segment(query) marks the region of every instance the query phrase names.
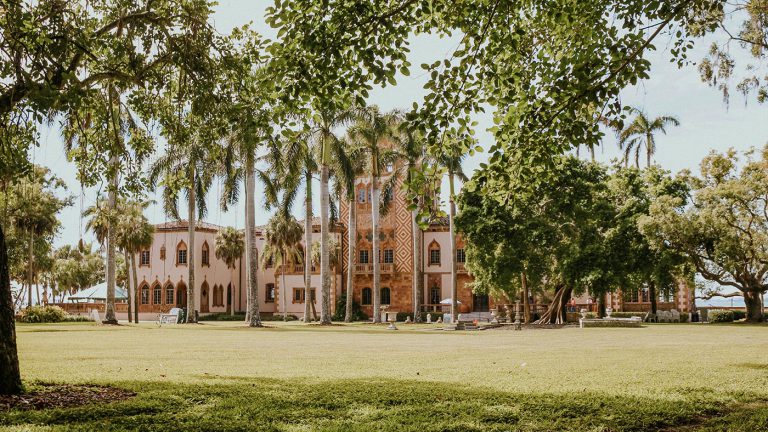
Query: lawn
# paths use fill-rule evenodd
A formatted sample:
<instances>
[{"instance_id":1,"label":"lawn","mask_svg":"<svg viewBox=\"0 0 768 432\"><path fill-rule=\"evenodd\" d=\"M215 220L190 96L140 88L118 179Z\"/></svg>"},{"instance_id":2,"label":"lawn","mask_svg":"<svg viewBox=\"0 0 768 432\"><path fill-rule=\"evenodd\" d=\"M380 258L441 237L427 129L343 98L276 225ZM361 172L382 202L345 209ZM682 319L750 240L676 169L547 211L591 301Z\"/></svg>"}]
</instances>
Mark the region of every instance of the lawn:
<instances>
[{"instance_id":1,"label":"lawn","mask_svg":"<svg viewBox=\"0 0 768 432\"><path fill-rule=\"evenodd\" d=\"M141 430L387 431L628 430L768 430L768 327L739 325L652 325L639 329L490 330L479 332L442 332L426 326L404 326L397 332L366 324L322 328L295 323L271 323L268 329L247 329L239 323L213 322L198 325L158 327L154 325L107 327L90 324L19 325L18 336L22 373L29 386L37 382L93 383L115 385L138 393L136 397L124 402L75 408L0 413L0 430Z\"/></svg>"}]
</instances>

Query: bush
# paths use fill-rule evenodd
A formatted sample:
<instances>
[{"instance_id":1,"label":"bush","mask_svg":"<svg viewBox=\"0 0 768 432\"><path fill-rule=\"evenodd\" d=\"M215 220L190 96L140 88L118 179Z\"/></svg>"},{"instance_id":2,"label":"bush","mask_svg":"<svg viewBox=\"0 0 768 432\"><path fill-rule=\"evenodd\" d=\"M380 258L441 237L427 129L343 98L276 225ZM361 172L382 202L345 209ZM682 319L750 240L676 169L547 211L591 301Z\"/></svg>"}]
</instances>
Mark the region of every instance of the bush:
<instances>
[{"instance_id":1,"label":"bush","mask_svg":"<svg viewBox=\"0 0 768 432\"><path fill-rule=\"evenodd\" d=\"M337 299L335 312L331 319L334 321L344 321L346 313L346 294L343 294ZM360 304L353 300L352 307L352 321L366 321L370 318L362 310Z\"/></svg>"},{"instance_id":2,"label":"bush","mask_svg":"<svg viewBox=\"0 0 768 432\"><path fill-rule=\"evenodd\" d=\"M736 321L744 319L746 319L746 311L744 310L731 310L731 311L733 314L733 320Z\"/></svg>"},{"instance_id":3,"label":"bush","mask_svg":"<svg viewBox=\"0 0 768 432\"><path fill-rule=\"evenodd\" d=\"M620 318L630 318L635 317L644 318L647 313L645 312L623 312L619 311L621 312L612 312L611 317Z\"/></svg>"},{"instance_id":4,"label":"bush","mask_svg":"<svg viewBox=\"0 0 768 432\"><path fill-rule=\"evenodd\" d=\"M222 312L220 313L214 313L205 315L200 317L199 321L245 321L245 313L236 313L233 315L230 313Z\"/></svg>"},{"instance_id":5,"label":"bush","mask_svg":"<svg viewBox=\"0 0 768 432\"><path fill-rule=\"evenodd\" d=\"M67 321L67 313L61 308L57 306L33 306L22 311L20 321L27 323L57 323Z\"/></svg>"},{"instance_id":6,"label":"bush","mask_svg":"<svg viewBox=\"0 0 768 432\"><path fill-rule=\"evenodd\" d=\"M70 315L68 313L65 319L65 322L93 322L93 321L90 317L81 315Z\"/></svg>"},{"instance_id":7,"label":"bush","mask_svg":"<svg viewBox=\"0 0 768 432\"><path fill-rule=\"evenodd\" d=\"M708 313L708 318L710 323L728 323L734 321L734 315L733 311L729 310L709 310Z\"/></svg>"},{"instance_id":8,"label":"bush","mask_svg":"<svg viewBox=\"0 0 768 432\"><path fill-rule=\"evenodd\" d=\"M283 321L284 319L283 314L281 313L273 313L275 314L267 315L261 315L260 317L262 321ZM296 315L290 314L288 314L285 320L288 321L295 321L299 319ZM244 321L244 317L243 315L243 319Z\"/></svg>"}]
</instances>

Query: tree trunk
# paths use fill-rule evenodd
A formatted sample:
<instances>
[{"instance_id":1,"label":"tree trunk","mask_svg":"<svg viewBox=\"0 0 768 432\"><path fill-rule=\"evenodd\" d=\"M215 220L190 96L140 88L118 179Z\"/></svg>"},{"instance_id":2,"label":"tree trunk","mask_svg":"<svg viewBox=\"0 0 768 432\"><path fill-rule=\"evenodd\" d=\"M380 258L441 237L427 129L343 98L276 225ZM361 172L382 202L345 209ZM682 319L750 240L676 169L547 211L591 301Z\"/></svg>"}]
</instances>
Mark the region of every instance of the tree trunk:
<instances>
[{"instance_id":1,"label":"tree trunk","mask_svg":"<svg viewBox=\"0 0 768 432\"><path fill-rule=\"evenodd\" d=\"M320 266L322 295L321 296L321 309L320 320L321 324L331 324L330 301L331 285L329 243L329 215L330 205L329 182L329 169L328 165L323 164L320 169L321 173L320 189L321 199L320 215L321 221L321 259Z\"/></svg>"},{"instance_id":2,"label":"tree trunk","mask_svg":"<svg viewBox=\"0 0 768 432\"><path fill-rule=\"evenodd\" d=\"M761 291L757 290L753 291L746 291L742 294L745 302L746 310L746 320L749 322L762 322L763 320L762 304L761 299Z\"/></svg>"},{"instance_id":3,"label":"tree trunk","mask_svg":"<svg viewBox=\"0 0 768 432\"><path fill-rule=\"evenodd\" d=\"M249 327L262 327L259 311L258 290L258 253L256 243L255 214L255 183L253 161L251 156L246 160L246 206L245 210L246 214L246 263L248 279L247 319Z\"/></svg>"},{"instance_id":4,"label":"tree trunk","mask_svg":"<svg viewBox=\"0 0 768 432\"><path fill-rule=\"evenodd\" d=\"M189 242L187 250L188 279L187 300L187 323L192 324L197 323L195 312L195 269L196 263L195 259L196 211L196 191L195 184L196 174L194 166L190 166L188 202L188 237Z\"/></svg>"},{"instance_id":5,"label":"tree trunk","mask_svg":"<svg viewBox=\"0 0 768 432\"><path fill-rule=\"evenodd\" d=\"M597 301L598 317L602 319L606 316L605 293L601 293L597 295Z\"/></svg>"},{"instance_id":6,"label":"tree trunk","mask_svg":"<svg viewBox=\"0 0 768 432\"><path fill-rule=\"evenodd\" d=\"M20 374L17 351L14 316L15 309L12 298L5 235L0 223L0 394L20 394L23 390Z\"/></svg>"},{"instance_id":7,"label":"tree trunk","mask_svg":"<svg viewBox=\"0 0 768 432\"><path fill-rule=\"evenodd\" d=\"M286 273L289 265L287 261L286 251L284 248L282 251L281 278L281 289L282 293L281 298L283 318L284 321L287 321L287 302L286 295L287 291L286 280ZM305 303L307 298L309 295L308 291L305 295Z\"/></svg>"},{"instance_id":8,"label":"tree trunk","mask_svg":"<svg viewBox=\"0 0 768 432\"><path fill-rule=\"evenodd\" d=\"M567 321L566 310L567 304L571 296L572 288L562 285L557 290L554 297L547 310L540 319L534 322L534 324L565 324Z\"/></svg>"},{"instance_id":9,"label":"tree trunk","mask_svg":"<svg viewBox=\"0 0 768 432\"><path fill-rule=\"evenodd\" d=\"M126 286L127 295L128 297L127 302L128 322L131 323L133 322L132 309L133 291L133 287L131 282L132 278L131 272L127 271ZM130 264L130 260L128 252L124 249L123 251L126 268L128 270Z\"/></svg>"},{"instance_id":10,"label":"tree trunk","mask_svg":"<svg viewBox=\"0 0 768 432\"><path fill-rule=\"evenodd\" d=\"M33 292L32 290L33 280L33 272L34 250L34 236L31 232L29 236L28 251L27 274L28 302L28 307L32 308L33 304L32 296Z\"/></svg>"},{"instance_id":11,"label":"tree trunk","mask_svg":"<svg viewBox=\"0 0 768 432\"><path fill-rule=\"evenodd\" d=\"M521 272L521 280L523 300L524 310L524 324L530 324L531 320L531 312L529 299L530 293L527 281L527 276L525 272Z\"/></svg>"},{"instance_id":12,"label":"tree trunk","mask_svg":"<svg viewBox=\"0 0 768 432\"><path fill-rule=\"evenodd\" d=\"M378 177L372 175L372 195L371 199L372 221L372 239L373 279L373 323L381 323L380 284L380 268L379 257L380 253L379 222L379 207L380 203Z\"/></svg>"},{"instance_id":13,"label":"tree trunk","mask_svg":"<svg viewBox=\"0 0 768 432\"><path fill-rule=\"evenodd\" d=\"M454 177L453 172L449 172L449 179L450 195L449 202L450 206L449 215L449 222L450 244L451 253L450 262L451 276L450 280L451 294L451 322L456 322L458 318L458 304L456 254L456 239L454 222L456 210L455 202Z\"/></svg>"},{"instance_id":14,"label":"tree trunk","mask_svg":"<svg viewBox=\"0 0 768 432\"><path fill-rule=\"evenodd\" d=\"M413 318L414 322L421 322L420 308L422 299L422 293L420 290L420 282L423 277L420 270L420 262L421 252L420 248L421 242L421 229L418 224L419 206L417 203L417 209L413 210L411 215L412 219L412 285L413 307Z\"/></svg>"},{"instance_id":15,"label":"tree trunk","mask_svg":"<svg viewBox=\"0 0 768 432\"><path fill-rule=\"evenodd\" d=\"M134 295L133 299L134 303L134 311L133 309L134 317L134 322L138 324L139 322L139 309L140 301L138 289L137 268L134 254L130 254L130 264L132 271L133 278L134 284Z\"/></svg>"},{"instance_id":16,"label":"tree trunk","mask_svg":"<svg viewBox=\"0 0 768 432\"><path fill-rule=\"evenodd\" d=\"M658 296L656 291L656 287L654 282L649 282L648 286L649 288L649 295L650 299L651 313L656 314L657 312L657 300Z\"/></svg>"},{"instance_id":17,"label":"tree trunk","mask_svg":"<svg viewBox=\"0 0 768 432\"><path fill-rule=\"evenodd\" d=\"M113 177L110 181L110 189L108 193L108 202L109 220L107 236L107 264L106 268L107 284L107 296L105 310L105 318L104 323L111 324L118 324L115 314L115 299L116 277L116 247L115 243L116 231L116 225L114 220L117 215L116 209L117 203L117 172L111 175ZM114 167L118 164L117 157L113 154L109 163Z\"/></svg>"},{"instance_id":18,"label":"tree trunk","mask_svg":"<svg viewBox=\"0 0 768 432\"><path fill-rule=\"evenodd\" d=\"M311 272L312 264L311 260L312 244L312 219L313 215L312 208L312 177L309 169L305 175L305 208L304 241L305 245L304 250L304 262L305 294L311 292ZM307 323L311 322L311 316L310 303L305 301L304 310L304 316L303 321Z\"/></svg>"},{"instance_id":19,"label":"tree trunk","mask_svg":"<svg viewBox=\"0 0 768 432\"><path fill-rule=\"evenodd\" d=\"M349 199L348 222L348 261L347 276L345 322L348 323L352 321L352 313L354 298L354 294L353 287L355 271L356 247L356 208L357 204L354 195L350 201Z\"/></svg>"}]
</instances>

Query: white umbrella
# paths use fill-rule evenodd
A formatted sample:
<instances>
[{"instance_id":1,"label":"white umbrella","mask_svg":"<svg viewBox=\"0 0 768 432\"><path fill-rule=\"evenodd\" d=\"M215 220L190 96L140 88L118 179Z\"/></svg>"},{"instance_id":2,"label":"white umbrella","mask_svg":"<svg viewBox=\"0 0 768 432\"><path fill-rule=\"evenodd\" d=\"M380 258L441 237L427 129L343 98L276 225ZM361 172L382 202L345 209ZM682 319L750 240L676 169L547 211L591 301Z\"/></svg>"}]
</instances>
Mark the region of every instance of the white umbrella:
<instances>
[{"instance_id":1,"label":"white umbrella","mask_svg":"<svg viewBox=\"0 0 768 432\"><path fill-rule=\"evenodd\" d=\"M448 298L440 301L440 304L444 305L448 305L452 304L452 298ZM457 304L462 304L462 302L457 300Z\"/></svg>"}]
</instances>

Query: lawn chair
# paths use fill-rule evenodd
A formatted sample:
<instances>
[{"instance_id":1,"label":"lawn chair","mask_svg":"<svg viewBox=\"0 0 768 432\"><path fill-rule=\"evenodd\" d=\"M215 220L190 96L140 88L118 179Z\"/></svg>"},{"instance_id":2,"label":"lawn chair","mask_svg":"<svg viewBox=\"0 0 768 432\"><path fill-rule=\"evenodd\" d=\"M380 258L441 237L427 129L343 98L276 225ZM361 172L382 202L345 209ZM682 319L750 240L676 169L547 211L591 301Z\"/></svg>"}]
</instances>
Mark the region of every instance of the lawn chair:
<instances>
[{"instance_id":1,"label":"lawn chair","mask_svg":"<svg viewBox=\"0 0 768 432\"><path fill-rule=\"evenodd\" d=\"M158 325L167 324L178 324L180 316L182 310L179 308L172 308L169 313L165 314L159 314L158 319Z\"/></svg>"}]
</instances>

